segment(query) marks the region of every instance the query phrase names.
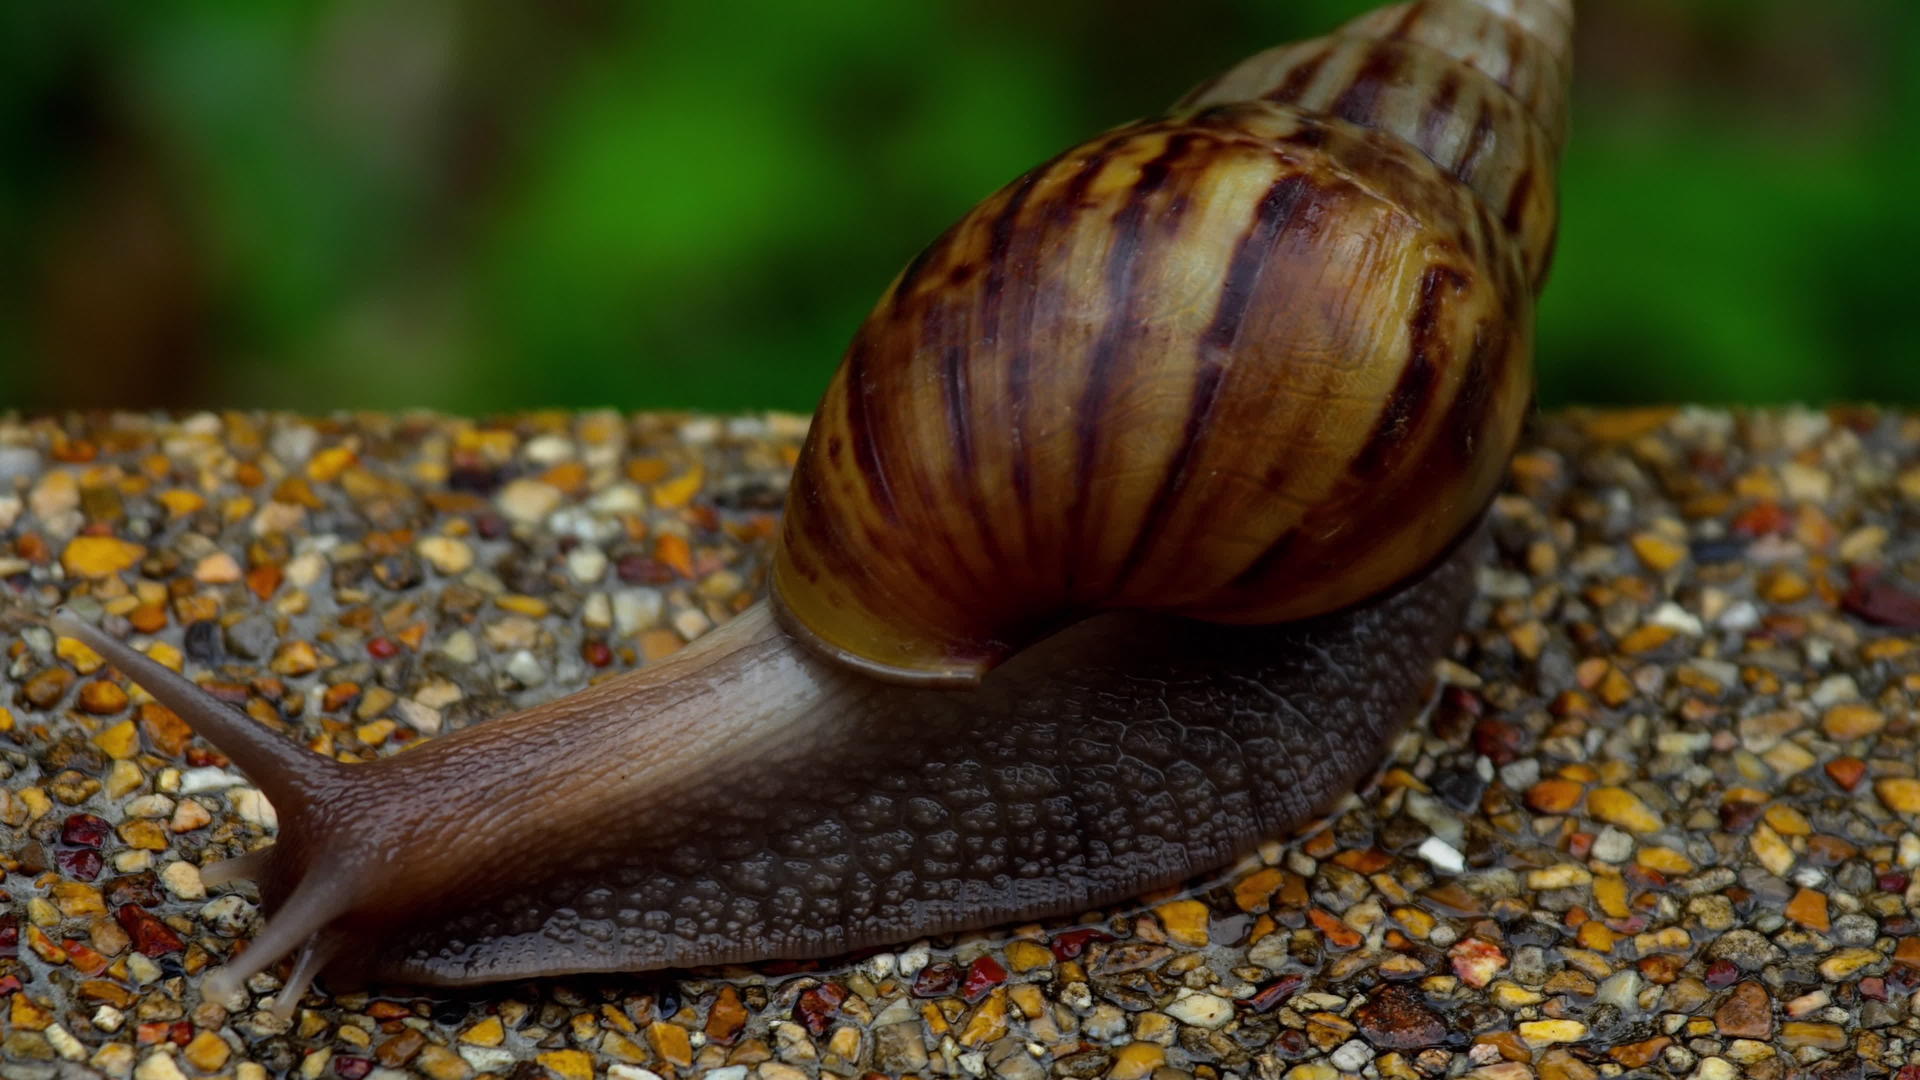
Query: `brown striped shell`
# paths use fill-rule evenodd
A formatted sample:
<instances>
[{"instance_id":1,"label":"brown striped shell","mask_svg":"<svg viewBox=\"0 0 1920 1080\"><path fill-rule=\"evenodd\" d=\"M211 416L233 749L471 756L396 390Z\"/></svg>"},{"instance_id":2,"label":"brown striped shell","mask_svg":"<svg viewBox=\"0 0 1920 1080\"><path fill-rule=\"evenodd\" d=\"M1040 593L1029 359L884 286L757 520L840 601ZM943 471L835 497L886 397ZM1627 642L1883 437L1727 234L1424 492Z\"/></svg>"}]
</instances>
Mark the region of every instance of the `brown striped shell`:
<instances>
[{"instance_id":1,"label":"brown striped shell","mask_svg":"<svg viewBox=\"0 0 1920 1080\"><path fill-rule=\"evenodd\" d=\"M1550 261L1571 23L1570 0L1419 0L1367 14L1324 38L1262 52L1194 91L1169 115L1112 130L1029 172L976 207L905 268L859 331L822 401L797 468L773 573L774 603L788 629L830 656L887 678L935 684L970 683L1010 653L1097 610L1146 609L1233 623L1269 623L1327 614L1387 591L1432 565L1472 524L1495 492L1531 400L1532 302Z\"/></svg>"}]
</instances>

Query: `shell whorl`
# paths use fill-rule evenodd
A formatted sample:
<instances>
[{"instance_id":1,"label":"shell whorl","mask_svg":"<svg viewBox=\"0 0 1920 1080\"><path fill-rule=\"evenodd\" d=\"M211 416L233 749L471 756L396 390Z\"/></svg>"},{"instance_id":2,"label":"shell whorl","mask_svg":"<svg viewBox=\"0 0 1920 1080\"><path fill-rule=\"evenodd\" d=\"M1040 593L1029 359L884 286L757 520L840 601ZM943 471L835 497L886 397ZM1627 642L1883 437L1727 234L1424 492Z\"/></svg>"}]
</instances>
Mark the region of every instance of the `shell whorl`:
<instances>
[{"instance_id":1,"label":"shell whorl","mask_svg":"<svg viewBox=\"0 0 1920 1080\"><path fill-rule=\"evenodd\" d=\"M841 662L899 681L964 685L1024 645L1095 611L1135 607L1234 623L1270 623L1325 614L1387 591L1434 563L1472 524L1498 485L1531 399L1532 303L1550 258L1571 11L1565 0L1419 0L1364 16L1322 39L1265 51L1200 87L1167 116L1117 128L1038 167L978 205L905 268L856 335L823 399L797 469L772 574L775 606L790 631Z\"/></svg>"}]
</instances>

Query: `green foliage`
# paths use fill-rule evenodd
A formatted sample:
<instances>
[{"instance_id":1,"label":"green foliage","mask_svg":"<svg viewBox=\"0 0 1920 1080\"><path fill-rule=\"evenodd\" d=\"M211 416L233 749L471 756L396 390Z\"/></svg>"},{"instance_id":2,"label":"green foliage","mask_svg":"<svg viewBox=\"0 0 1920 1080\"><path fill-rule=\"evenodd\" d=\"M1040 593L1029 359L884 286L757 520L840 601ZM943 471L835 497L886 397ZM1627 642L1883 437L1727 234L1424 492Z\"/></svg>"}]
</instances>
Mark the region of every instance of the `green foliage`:
<instances>
[{"instance_id":1,"label":"green foliage","mask_svg":"<svg viewBox=\"0 0 1920 1080\"><path fill-rule=\"evenodd\" d=\"M264 404L310 409L423 405L476 412L538 405L809 409L852 329L898 267L967 206L1023 169L1087 134L1151 110L1257 46L1319 32L1367 6L1365 0L1054 1L864 0L463 5L450 0L283 3L198 0L134 7L79 0L0 11L0 383L10 406ZM1562 175L1565 225L1538 337L1544 401L1920 399L1913 317L1920 221L1911 192L1920 158L1920 4L1876 0L1585 0L1575 137Z\"/></svg>"}]
</instances>

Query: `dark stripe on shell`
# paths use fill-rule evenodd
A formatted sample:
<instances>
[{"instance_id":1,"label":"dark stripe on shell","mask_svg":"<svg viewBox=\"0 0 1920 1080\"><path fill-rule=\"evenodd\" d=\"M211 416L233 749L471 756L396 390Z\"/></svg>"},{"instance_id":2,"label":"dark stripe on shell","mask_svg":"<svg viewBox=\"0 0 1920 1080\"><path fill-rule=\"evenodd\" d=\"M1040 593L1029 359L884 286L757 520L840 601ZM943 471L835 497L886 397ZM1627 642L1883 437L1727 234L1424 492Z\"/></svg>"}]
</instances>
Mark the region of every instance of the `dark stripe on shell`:
<instances>
[{"instance_id":1,"label":"dark stripe on shell","mask_svg":"<svg viewBox=\"0 0 1920 1080\"><path fill-rule=\"evenodd\" d=\"M1141 166L1121 209L1113 215L1105 272L1107 304L1111 309L1089 357L1086 384L1073 419L1077 438L1076 474L1082 486L1076 493L1067 546L1065 595L1071 595L1080 566L1074 554L1080 551L1090 499L1085 486L1091 482L1101 434L1109 427L1106 403L1112 385L1119 379L1131 336L1135 333L1136 280L1151 246L1145 234L1152 197L1167 187L1174 163L1196 143L1196 135L1183 132L1170 138L1160 154ZM1178 221L1163 218L1158 224L1163 242L1177 231Z\"/></svg>"},{"instance_id":2,"label":"dark stripe on shell","mask_svg":"<svg viewBox=\"0 0 1920 1080\"><path fill-rule=\"evenodd\" d=\"M1220 389L1235 358L1234 350L1245 315L1273 248L1295 219L1313 185L1306 175L1294 174L1275 182L1256 208L1254 220L1239 243L1224 280L1214 319L1201 340L1203 354L1194 373L1195 384L1180 446L1170 460L1159 487L1142 516L1134 540L1114 579L1124 583L1146 557L1190 476L1190 465L1201 449Z\"/></svg>"},{"instance_id":3,"label":"dark stripe on shell","mask_svg":"<svg viewBox=\"0 0 1920 1080\"><path fill-rule=\"evenodd\" d=\"M868 345L863 334L856 338L847 356L847 436L854 449L856 465L869 490L870 500L895 525L900 521L897 504L880 460L868 399L872 393L873 381L868 372Z\"/></svg>"},{"instance_id":4,"label":"dark stripe on shell","mask_svg":"<svg viewBox=\"0 0 1920 1080\"><path fill-rule=\"evenodd\" d=\"M1293 66L1287 73L1279 85L1262 96L1267 100L1284 103L1297 101L1299 97L1311 84L1333 54L1336 46L1329 41L1316 53Z\"/></svg>"},{"instance_id":5,"label":"dark stripe on shell","mask_svg":"<svg viewBox=\"0 0 1920 1080\"><path fill-rule=\"evenodd\" d=\"M1350 469L1359 478L1372 479L1385 471L1396 452L1403 448L1409 435L1418 428L1420 416L1431 405L1438 374L1448 364L1446 337L1440 326L1446 291L1462 291L1468 279L1450 266L1430 265L1422 275L1419 299L1409 325L1409 357L1368 438L1353 458Z\"/></svg>"},{"instance_id":6,"label":"dark stripe on shell","mask_svg":"<svg viewBox=\"0 0 1920 1080\"><path fill-rule=\"evenodd\" d=\"M1375 47L1369 49L1364 60L1347 87L1330 105L1328 111L1332 114L1359 125L1372 127L1382 89L1396 79L1400 70L1400 57L1395 49L1377 41Z\"/></svg>"},{"instance_id":7,"label":"dark stripe on shell","mask_svg":"<svg viewBox=\"0 0 1920 1080\"><path fill-rule=\"evenodd\" d=\"M1254 296L1268 257L1303 198L1314 186L1308 175L1297 173L1282 178L1273 184L1257 206L1253 222L1237 247L1224 279L1215 315L1203 338L1203 343L1217 349L1230 348L1237 339L1246 311Z\"/></svg>"},{"instance_id":8,"label":"dark stripe on shell","mask_svg":"<svg viewBox=\"0 0 1920 1080\"><path fill-rule=\"evenodd\" d=\"M1418 137L1423 148L1437 146L1456 107L1459 95L1463 87L1458 65L1445 69L1422 117ZM1458 161L1450 162L1435 161L1457 175Z\"/></svg>"},{"instance_id":9,"label":"dark stripe on shell","mask_svg":"<svg viewBox=\"0 0 1920 1080\"><path fill-rule=\"evenodd\" d=\"M1502 220L1508 231L1516 235L1520 234L1525 223L1525 215L1536 178L1533 168L1529 165L1516 179L1510 192L1505 208Z\"/></svg>"}]
</instances>

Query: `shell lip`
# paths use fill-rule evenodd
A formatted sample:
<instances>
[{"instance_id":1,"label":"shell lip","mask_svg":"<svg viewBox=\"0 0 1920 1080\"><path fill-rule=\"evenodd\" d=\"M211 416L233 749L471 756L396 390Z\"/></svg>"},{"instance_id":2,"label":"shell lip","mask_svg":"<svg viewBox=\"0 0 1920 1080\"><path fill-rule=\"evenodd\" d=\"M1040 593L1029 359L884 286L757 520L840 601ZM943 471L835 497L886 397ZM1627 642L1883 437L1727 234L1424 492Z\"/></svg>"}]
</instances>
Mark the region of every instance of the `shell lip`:
<instances>
[{"instance_id":1,"label":"shell lip","mask_svg":"<svg viewBox=\"0 0 1920 1080\"><path fill-rule=\"evenodd\" d=\"M988 659L948 656L945 663L914 666L881 662L822 635L789 605L777 585L769 590L771 608L781 628L812 654L837 667L892 684L933 689L970 689L978 687L984 675L993 665Z\"/></svg>"}]
</instances>

